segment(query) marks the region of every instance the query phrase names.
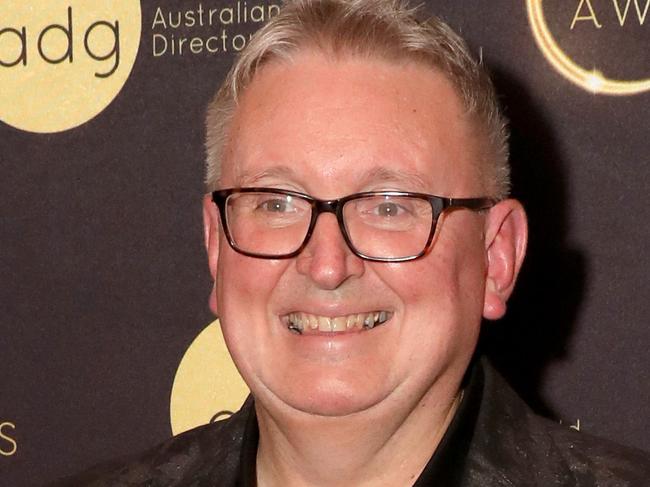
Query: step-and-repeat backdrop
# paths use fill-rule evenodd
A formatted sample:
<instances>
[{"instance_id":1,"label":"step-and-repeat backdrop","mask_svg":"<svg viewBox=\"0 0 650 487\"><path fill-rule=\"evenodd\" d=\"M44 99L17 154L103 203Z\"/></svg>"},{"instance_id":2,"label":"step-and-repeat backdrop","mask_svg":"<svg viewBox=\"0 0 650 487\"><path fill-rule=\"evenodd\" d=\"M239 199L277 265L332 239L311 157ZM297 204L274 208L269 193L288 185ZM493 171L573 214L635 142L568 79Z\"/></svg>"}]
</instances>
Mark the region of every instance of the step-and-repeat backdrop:
<instances>
[{"instance_id":1,"label":"step-and-repeat backdrop","mask_svg":"<svg viewBox=\"0 0 650 487\"><path fill-rule=\"evenodd\" d=\"M218 326L208 311L207 299L211 286L202 246L201 214L204 114L206 103L252 32L277 11L277 3L265 0L3 0L0 4L0 486L33 486L83 469L95 463L136 452L195 425L220 419L238 406L246 392L226 355ZM647 195L650 178L650 0L429 0L425 8L442 16L468 39L473 49L491 68L511 122L515 193L527 206L531 225L530 253L506 320L486 324L482 346L530 404L572 427L650 450L650 327L649 280L650 202Z\"/></svg>"}]
</instances>

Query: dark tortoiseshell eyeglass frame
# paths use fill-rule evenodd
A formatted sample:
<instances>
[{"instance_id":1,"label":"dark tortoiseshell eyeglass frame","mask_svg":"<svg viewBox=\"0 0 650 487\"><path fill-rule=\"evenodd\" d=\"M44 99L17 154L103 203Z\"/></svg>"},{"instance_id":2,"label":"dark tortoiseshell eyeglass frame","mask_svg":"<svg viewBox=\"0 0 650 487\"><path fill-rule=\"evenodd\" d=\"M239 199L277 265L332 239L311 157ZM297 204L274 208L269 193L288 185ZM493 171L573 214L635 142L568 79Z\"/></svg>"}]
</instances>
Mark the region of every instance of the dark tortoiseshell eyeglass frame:
<instances>
[{"instance_id":1,"label":"dark tortoiseshell eyeglass frame","mask_svg":"<svg viewBox=\"0 0 650 487\"><path fill-rule=\"evenodd\" d=\"M382 262L402 262L414 260L424 255L432 243L439 217L445 210L462 208L474 211L487 210L496 204L497 200L488 197L468 198L449 198L423 193L399 191L380 191L356 193L341 198L328 200L318 199L306 194L289 190L261 187L248 187L244 188L233 188L218 190L211 193L213 201L219 210L225 235L231 247L239 253L252 257L270 259L285 259L297 256L307 245L315 227L318 217L323 213L331 213L335 215L340 229L345 241L352 252L364 260ZM426 243L419 253L413 255L392 257L380 257L367 255L359 251L352 242L345 225L343 209L346 204L352 201L377 196L402 197L424 200L430 204L432 212L432 218L431 225ZM309 204L311 211L310 221L304 239L298 248L291 252L280 254L268 254L251 252L241 248L232 237L228 224L227 211L227 202L230 197L246 193L264 193L275 194L297 198Z\"/></svg>"}]
</instances>

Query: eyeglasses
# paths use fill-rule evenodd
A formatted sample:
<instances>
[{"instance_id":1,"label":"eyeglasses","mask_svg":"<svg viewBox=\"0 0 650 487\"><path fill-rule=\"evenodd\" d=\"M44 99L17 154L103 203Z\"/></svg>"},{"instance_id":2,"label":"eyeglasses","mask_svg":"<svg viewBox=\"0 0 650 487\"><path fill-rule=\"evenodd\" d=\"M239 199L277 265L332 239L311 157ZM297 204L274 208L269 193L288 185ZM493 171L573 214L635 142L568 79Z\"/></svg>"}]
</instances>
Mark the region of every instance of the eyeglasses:
<instances>
[{"instance_id":1,"label":"eyeglasses","mask_svg":"<svg viewBox=\"0 0 650 487\"><path fill-rule=\"evenodd\" d=\"M331 200L320 200L299 192L270 188L232 188L212 192L212 198L219 210L226 238L234 250L247 256L271 259L291 258L299 254L308 243L320 213L335 213L343 238L353 253L366 260L385 262L401 262L416 259L425 254L433 239L437 221L443 211L454 208L463 208L476 211L488 209L497 202L489 198L449 198L420 193L392 191L363 192Z\"/></svg>"}]
</instances>

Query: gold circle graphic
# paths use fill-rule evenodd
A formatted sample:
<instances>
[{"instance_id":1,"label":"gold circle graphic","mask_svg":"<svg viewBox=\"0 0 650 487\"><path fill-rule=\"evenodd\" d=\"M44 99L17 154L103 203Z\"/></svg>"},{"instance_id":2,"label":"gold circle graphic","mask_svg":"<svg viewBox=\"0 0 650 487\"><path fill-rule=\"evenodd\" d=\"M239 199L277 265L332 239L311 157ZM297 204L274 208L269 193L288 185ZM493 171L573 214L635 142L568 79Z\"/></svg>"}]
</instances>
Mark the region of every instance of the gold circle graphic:
<instances>
[{"instance_id":1,"label":"gold circle graphic","mask_svg":"<svg viewBox=\"0 0 650 487\"><path fill-rule=\"evenodd\" d=\"M122 89L131 72L139 48L141 29L141 9L139 0L107 0L92 2L85 0L1 0L0 6L0 120L18 129L40 133L51 133L66 130L87 122L106 108Z\"/></svg>"},{"instance_id":2,"label":"gold circle graphic","mask_svg":"<svg viewBox=\"0 0 650 487\"><path fill-rule=\"evenodd\" d=\"M170 419L172 431L175 435L217 419L228 416L228 413L237 411L243 403L249 392L247 387L231 359L222 335L219 321L216 320L205 328L193 341L184 355L177 370L172 388L170 406Z\"/></svg>"},{"instance_id":3,"label":"gold circle graphic","mask_svg":"<svg viewBox=\"0 0 650 487\"><path fill-rule=\"evenodd\" d=\"M650 78L638 80L620 80L607 78L597 69L588 70L580 66L567 56L556 42L547 25L542 5L542 0L526 0L528 16L535 39L544 56L555 69L568 80L583 89L595 94L620 95L630 95L642 93L650 90Z\"/></svg>"}]
</instances>

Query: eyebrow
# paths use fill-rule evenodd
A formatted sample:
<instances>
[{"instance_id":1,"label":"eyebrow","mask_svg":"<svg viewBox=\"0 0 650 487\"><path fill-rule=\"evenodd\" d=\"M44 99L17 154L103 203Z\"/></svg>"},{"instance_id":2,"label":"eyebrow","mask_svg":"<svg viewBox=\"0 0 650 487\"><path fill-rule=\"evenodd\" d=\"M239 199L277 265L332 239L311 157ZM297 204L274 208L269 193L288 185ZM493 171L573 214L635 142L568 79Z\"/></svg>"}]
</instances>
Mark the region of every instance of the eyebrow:
<instances>
[{"instance_id":1,"label":"eyebrow","mask_svg":"<svg viewBox=\"0 0 650 487\"><path fill-rule=\"evenodd\" d=\"M245 171L239 173L236 177L239 186L245 186L252 185L266 178L274 178L291 180L295 178L295 172L291 167L284 165L279 165L258 172L252 173Z\"/></svg>"},{"instance_id":2,"label":"eyebrow","mask_svg":"<svg viewBox=\"0 0 650 487\"><path fill-rule=\"evenodd\" d=\"M404 189L421 192L429 192L428 186L424 179L419 174L402 171L397 171L383 167L379 167L371 170L366 173L363 178L366 184L375 183L396 183L404 187L398 189Z\"/></svg>"},{"instance_id":3,"label":"eyebrow","mask_svg":"<svg viewBox=\"0 0 650 487\"><path fill-rule=\"evenodd\" d=\"M361 175L359 179L362 187L372 184L385 183L397 184L401 188L395 188L421 192L429 192L428 185L422 177L415 173L394 170L383 167L376 167ZM243 172L237 175L238 186L249 186L267 178L276 178L282 180L294 181L296 177L296 173L293 168L285 165L278 165L255 173Z\"/></svg>"}]
</instances>

